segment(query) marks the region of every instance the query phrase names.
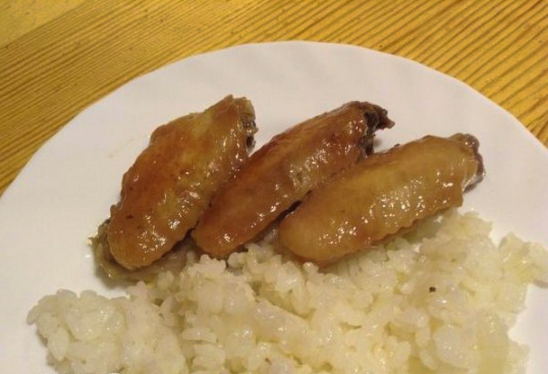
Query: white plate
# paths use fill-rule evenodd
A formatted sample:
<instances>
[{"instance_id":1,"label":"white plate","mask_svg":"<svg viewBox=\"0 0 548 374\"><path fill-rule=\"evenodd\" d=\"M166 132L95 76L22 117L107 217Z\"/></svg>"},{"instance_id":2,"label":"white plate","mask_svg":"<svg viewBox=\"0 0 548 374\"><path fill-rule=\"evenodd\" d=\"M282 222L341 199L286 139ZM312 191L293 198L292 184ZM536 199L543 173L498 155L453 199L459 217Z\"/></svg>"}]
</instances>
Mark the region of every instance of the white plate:
<instances>
[{"instance_id":1,"label":"white plate","mask_svg":"<svg viewBox=\"0 0 548 374\"><path fill-rule=\"evenodd\" d=\"M134 80L90 107L72 121L38 151L0 200L0 301L0 373L53 373L45 364L45 350L35 333L25 322L27 311L43 296L64 287L75 290L92 289L109 294L120 292L108 288L96 277L87 239L108 214L110 204L116 201L122 175L145 145L151 132L157 125L191 111L200 111L229 93L249 97L255 106L259 130L258 145L288 126L351 100L366 100L383 105L398 125L379 134L381 149L428 134L447 135L457 132L469 132L479 137L487 171L486 180L466 196L465 207L477 210L482 216L495 221L496 233L512 231L526 239L548 243L548 154L543 147L516 119L465 84L409 60L357 47L303 42L284 42L241 46L186 59ZM548 292L533 289L514 335L531 346L530 373L548 373L548 358L544 347L548 346Z\"/></svg>"}]
</instances>

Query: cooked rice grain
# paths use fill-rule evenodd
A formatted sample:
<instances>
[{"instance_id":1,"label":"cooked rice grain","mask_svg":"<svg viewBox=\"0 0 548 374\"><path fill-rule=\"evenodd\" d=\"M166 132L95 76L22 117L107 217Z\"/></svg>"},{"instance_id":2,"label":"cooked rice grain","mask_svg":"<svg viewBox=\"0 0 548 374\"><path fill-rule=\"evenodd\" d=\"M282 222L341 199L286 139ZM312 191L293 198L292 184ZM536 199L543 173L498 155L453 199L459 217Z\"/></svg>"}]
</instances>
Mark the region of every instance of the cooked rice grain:
<instances>
[{"instance_id":1,"label":"cooked rice grain","mask_svg":"<svg viewBox=\"0 0 548 374\"><path fill-rule=\"evenodd\" d=\"M313 264L300 265L276 253L271 240L247 246L248 251L231 255L227 262L189 253L189 265L179 274L163 273L150 284L140 283L128 289L128 297L109 299L86 290L79 296L65 289L44 298L29 312L28 321L34 324L47 343L50 363L61 373L121 373L125 374L224 373L306 374L311 373L523 373L528 349L508 338L508 331L523 307L528 283L548 280L548 254L540 245L525 243L510 234L498 247L489 239L490 225L473 214L450 212L440 219L427 221L411 233L369 251L355 255L328 269L320 271Z\"/></svg>"}]
</instances>

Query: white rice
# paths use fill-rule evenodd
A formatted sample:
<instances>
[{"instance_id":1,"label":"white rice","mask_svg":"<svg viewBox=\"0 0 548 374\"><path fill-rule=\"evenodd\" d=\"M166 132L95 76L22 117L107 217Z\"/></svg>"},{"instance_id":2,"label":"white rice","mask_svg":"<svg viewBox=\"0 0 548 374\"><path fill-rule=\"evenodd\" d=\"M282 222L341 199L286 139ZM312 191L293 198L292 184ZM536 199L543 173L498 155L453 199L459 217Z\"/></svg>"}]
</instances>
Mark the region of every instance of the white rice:
<instances>
[{"instance_id":1,"label":"white rice","mask_svg":"<svg viewBox=\"0 0 548 374\"><path fill-rule=\"evenodd\" d=\"M128 289L128 297L109 299L87 290L80 295L64 290L43 298L29 313L28 322L36 325L49 350L49 362L61 373L121 373L125 374L228 373L302 374L307 373L524 373L528 348L509 339L508 333L524 303L527 285L535 281L548 282L548 254L540 245L525 243L510 234L498 247L489 239L490 225L475 215L450 212L440 220L426 222L413 232L372 250L361 253L321 271L313 264L300 265L276 253L270 241L248 245L248 251L231 255L227 262L189 254L190 264L179 274L163 273L151 284L140 283Z\"/></svg>"}]
</instances>

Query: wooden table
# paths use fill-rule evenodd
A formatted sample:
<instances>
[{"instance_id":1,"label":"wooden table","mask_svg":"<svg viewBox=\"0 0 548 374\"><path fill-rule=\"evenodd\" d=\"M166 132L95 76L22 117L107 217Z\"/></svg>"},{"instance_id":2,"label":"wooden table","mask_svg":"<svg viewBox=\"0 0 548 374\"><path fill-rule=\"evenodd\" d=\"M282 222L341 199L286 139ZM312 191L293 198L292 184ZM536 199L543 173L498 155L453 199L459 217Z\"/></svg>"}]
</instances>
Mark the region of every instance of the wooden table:
<instances>
[{"instance_id":1,"label":"wooden table","mask_svg":"<svg viewBox=\"0 0 548 374\"><path fill-rule=\"evenodd\" d=\"M356 44L413 59L466 82L512 113L544 144L548 144L547 32L548 20L548 2L541 0L378 0L371 1L303 0L164 0L160 1L118 0L3 0L0 5L0 192L4 190L41 144L84 108L132 78L187 56L242 43L297 39Z\"/></svg>"}]
</instances>

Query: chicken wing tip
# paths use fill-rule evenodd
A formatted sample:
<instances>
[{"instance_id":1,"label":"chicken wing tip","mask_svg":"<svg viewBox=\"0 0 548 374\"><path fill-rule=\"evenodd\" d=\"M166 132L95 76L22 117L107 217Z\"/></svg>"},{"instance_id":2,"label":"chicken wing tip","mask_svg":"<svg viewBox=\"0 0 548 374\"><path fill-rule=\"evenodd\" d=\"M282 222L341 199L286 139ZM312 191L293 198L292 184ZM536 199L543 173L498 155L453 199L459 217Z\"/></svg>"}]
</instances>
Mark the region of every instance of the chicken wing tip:
<instances>
[{"instance_id":1,"label":"chicken wing tip","mask_svg":"<svg viewBox=\"0 0 548 374\"><path fill-rule=\"evenodd\" d=\"M480 143L478 139L474 136L470 134L464 133L458 133L451 136L450 138L462 143L469 149L473 152L474 157L477 162L477 169L475 177L469 182L465 189L467 191L469 190L482 181L486 173L482 155L479 152L479 147Z\"/></svg>"},{"instance_id":2,"label":"chicken wing tip","mask_svg":"<svg viewBox=\"0 0 548 374\"><path fill-rule=\"evenodd\" d=\"M351 104L357 105L363 110L366 123L366 133L361 141L361 145L364 150L366 155L373 153L375 134L377 130L391 128L396 124L388 116L388 111L378 105L367 102L352 102Z\"/></svg>"}]
</instances>

